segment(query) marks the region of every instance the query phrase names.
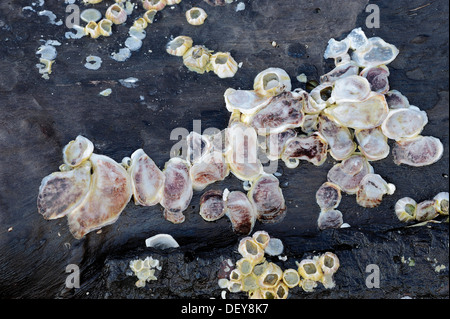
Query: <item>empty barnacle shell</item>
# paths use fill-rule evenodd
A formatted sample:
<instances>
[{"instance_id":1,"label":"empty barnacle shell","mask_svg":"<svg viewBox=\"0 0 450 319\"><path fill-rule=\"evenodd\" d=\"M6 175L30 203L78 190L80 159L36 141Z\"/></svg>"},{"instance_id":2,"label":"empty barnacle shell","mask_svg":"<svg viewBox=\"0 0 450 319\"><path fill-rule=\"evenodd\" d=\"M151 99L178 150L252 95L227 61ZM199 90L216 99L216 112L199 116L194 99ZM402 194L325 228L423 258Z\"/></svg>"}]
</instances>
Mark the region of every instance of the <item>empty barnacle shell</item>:
<instances>
[{"instance_id":1,"label":"empty barnacle shell","mask_svg":"<svg viewBox=\"0 0 450 319\"><path fill-rule=\"evenodd\" d=\"M286 284L283 283L285 282L280 281L276 287L274 289L276 297L276 299L287 299L289 291L289 289Z\"/></svg>"},{"instance_id":2,"label":"empty barnacle shell","mask_svg":"<svg viewBox=\"0 0 450 319\"><path fill-rule=\"evenodd\" d=\"M337 66L332 70L324 75L320 76L320 83L324 84L325 83L332 83L339 79L352 75L358 75L359 71L359 68L354 61L350 61L346 63L342 63Z\"/></svg>"},{"instance_id":3,"label":"empty barnacle shell","mask_svg":"<svg viewBox=\"0 0 450 319\"><path fill-rule=\"evenodd\" d=\"M183 62L186 67L191 71L196 72L202 74L207 71L208 66L210 61L211 51L204 46L200 45L195 45L186 51L183 57Z\"/></svg>"},{"instance_id":4,"label":"empty barnacle shell","mask_svg":"<svg viewBox=\"0 0 450 319\"><path fill-rule=\"evenodd\" d=\"M230 219L232 226L233 231L237 234L247 235L250 234L254 226L257 217L257 213L255 208L253 204L249 201L245 193L238 191L233 191L228 194L225 204L225 208L224 208L226 216Z\"/></svg>"},{"instance_id":5,"label":"empty barnacle shell","mask_svg":"<svg viewBox=\"0 0 450 319\"><path fill-rule=\"evenodd\" d=\"M323 276L323 273L320 266L318 262L318 258L314 257L313 259L309 258L301 260L301 262L297 264L299 273L302 278L317 281L321 281Z\"/></svg>"},{"instance_id":6,"label":"empty barnacle shell","mask_svg":"<svg viewBox=\"0 0 450 319\"><path fill-rule=\"evenodd\" d=\"M171 235L167 234L158 234L153 236L146 239L145 241L146 247L151 247L159 249L177 248L180 246L177 242Z\"/></svg>"},{"instance_id":7,"label":"empty barnacle shell","mask_svg":"<svg viewBox=\"0 0 450 319\"><path fill-rule=\"evenodd\" d=\"M417 204L415 200L409 197L403 197L396 202L395 207L395 211L396 215L400 221L405 222L415 220L416 214L416 208Z\"/></svg>"},{"instance_id":8,"label":"empty barnacle shell","mask_svg":"<svg viewBox=\"0 0 450 319\"><path fill-rule=\"evenodd\" d=\"M259 277L264 271L267 267L268 265L268 261L264 258L263 257L263 261L258 264L256 264L253 268L253 272L252 272L255 276Z\"/></svg>"},{"instance_id":9,"label":"empty barnacle shell","mask_svg":"<svg viewBox=\"0 0 450 319\"><path fill-rule=\"evenodd\" d=\"M292 138L287 141L283 152L281 155L281 159L286 162L292 159L305 160L311 163L316 166L322 165L325 161L327 157L328 148L328 144L326 140L322 137L320 133L315 132L308 136L297 136Z\"/></svg>"},{"instance_id":10,"label":"empty barnacle shell","mask_svg":"<svg viewBox=\"0 0 450 319\"><path fill-rule=\"evenodd\" d=\"M276 264L272 262L269 262L267 266L259 277L258 279L259 281L259 286L262 288L268 289L276 287L280 281L281 281L283 276L283 272L281 268Z\"/></svg>"},{"instance_id":11,"label":"empty barnacle shell","mask_svg":"<svg viewBox=\"0 0 450 319\"><path fill-rule=\"evenodd\" d=\"M156 10L152 9L148 10L143 14L143 17L148 24L149 24L153 23L155 16L157 12Z\"/></svg>"},{"instance_id":12,"label":"empty barnacle shell","mask_svg":"<svg viewBox=\"0 0 450 319\"><path fill-rule=\"evenodd\" d=\"M186 51L192 47L193 43L193 41L191 37L185 36L177 36L177 37L168 42L166 46L166 52L172 55L177 56L183 56L186 52Z\"/></svg>"},{"instance_id":13,"label":"empty barnacle shell","mask_svg":"<svg viewBox=\"0 0 450 319\"><path fill-rule=\"evenodd\" d=\"M263 260L264 256L264 251L252 237L245 237L240 240L238 248L238 252L242 255L241 256L249 260L253 266L259 263Z\"/></svg>"},{"instance_id":14,"label":"empty barnacle shell","mask_svg":"<svg viewBox=\"0 0 450 319\"><path fill-rule=\"evenodd\" d=\"M112 33L112 27L113 23L111 20L107 19L103 19L99 21L97 26L101 35L106 36L110 36Z\"/></svg>"},{"instance_id":15,"label":"empty barnacle shell","mask_svg":"<svg viewBox=\"0 0 450 319\"><path fill-rule=\"evenodd\" d=\"M316 193L316 201L322 211L331 210L337 208L341 200L341 191L338 185L330 182L324 182L319 188Z\"/></svg>"},{"instance_id":16,"label":"empty barnacle shell","mask_svg":"<svg viewBox=\"0 0 450 319\"><path fill-rule=\"evenodd\" d=\"M280 68L269 68L262 71L255 77L253 87L256 92L257 93L263 96L275 96L283 92L288 92L292 90L291 81L289 76L286 71Z\"/></svg>"},{"instance_id":17,"label":"empty barnacle shell","mask_svg":"<svg viewBox=\"0 0 450 319\"><path fill-rule=\"evenodd\" d=\"M443 215L449 215L449 193L447 192L440 192L433 198L436 202L436 203L435 207L438 212L439 213Z\"/></svg>"},{"instance_id":18,"label":"empty barnacle shell","mask_svg":"<svg viewBox=\"0 0 450 319\"><path fill-rule=\"evenodd\" d=\"M327 175L328 181L329 181L338 185L340 189L348 194L356 194L358 190L360 183L364 176L370 173L373 173L373 169L372 167L364 156L357 154L355 154L344 160L340 163L335 164L329 171Z\"/></svg>"},{"instance_id":19,"label":"empty barnacle shell","mask_svg":"<svg viewBox=\"0 0 450 319\"><path fill-rule=\"evenodd\" d=\"M335 283L333 277L334 273L338 270L340 263L338 257L334 254L330 252L326 252L320 256L318 262L322 270L323 274L322 281L321 281L325 288L329 289L335 287Z\"/></svg>"},{"instance_id":20,"label":"empty barnacle shell","mask_svg":"<svg viewBox=\"0 0 450 319\"><path fill-rule=\"evenodd\" d=\"M88 139L80 135L78 135L75 140L70 141L63 149L63 157L64 163L72 167L75 167L88 160L92 153L93 153L94 147L93 143Z\"/></svg>"},{"instance_id":21,"label":"empty barnacle shell","mask_svg":"<svg viewBox=\"0 0 450 319\"><path fill-rule=\"evenodd\" d=\"M229 275L230 281L240 281L242 279L242 275L239 269L236 268L232 270Z\"/></svg>"},{"instance_id":22,"label":"empty barnacle shell","mask_svg":"<svg viewBox=\"0 0 450 319\"><path fill-rule=\"evenodd\" d=\"M142 0L142 4L144 9L147 10L154 10L159 11L165 8L166 4L166 0Z\"/></svg>"},{"instance_id":23,"label":"empty barnacle shell","mask_svg":"<svg viewBox=\"0 0 450 319\"><path fill-rule=\"evenodd\" d=\"M96 9L92 8L90 8L82 11L80 15L80 19L86 22L95 21L93 22L98 22L102 17L102 15L100 11Z\"/></svg>"},{"instance_id":24,"label":"empty barnacle shell","mask_svg":"<svg viewBox=\"0 0 450 319\"><path fill-rule=\"evenodd\" d=\"M203 24L207 17L207 14L204 9L198 7L194 7L186 11L186 18L188 23L192 25L199 25Z\"/></svg>"},{"instance_id":25,"label":"empty barnacle shell","mask_svg":"<svg viewBox=\"0 0 450 319\"><path fill-rule=\"evenodd\" d=\"M166 163L163 171L165 178L163 193L163 196L160 203L164 208L164 215L165 219L175 224L183 222L185 218L183 211L188 207L193 195L192 182L189 173L189 164L184 160L177 157L173 157Z\"/></svg>"},{"instance_id":26,"label":"empty barnacle shell","mask_svg":"<svg viewBox=\"0 0 450 319\"><path fill-rule=\"evenodd\" d=\"M274 175L265 173L260 175L257 179L252 182L252 185L247 195L250 201L254 206L256 208L258 220L265 223L273 223L281 221L286 216L286 206L282 191L279 186L279 180Z\"/></svg>"},{"instance_id":27,"label":"empty barnacle shell","mask_svg":"<svg viewBox=\"0 0 450 319\"><path fill-rule=\"evenodd\" d=\"M203 194L200 199L200 209L199 213L204 220L209 221L214 221L220 219L225 214L223 196L221 191L217 190L209 190Z\"/></svg>"},{"instance_id":28,"label":"empty barnacle shell","mask_svg":"<svg viewBox=\"0 0 450 319\"><path fill-rule=\"evenodd\" d=\"M38 212L46 219L55 219L65 216L71 212L82 203L89 190L91 182L91 163L86 161L73 169L59 172L55 172L47 176L42 180L39 188L39 192L37 200L37 204Z\"/></svg>"},{"instance_id":29,"label":"empty barnacle shell","mask_svg":"<svg viewBox=\"0 0 450 319\"><path fill-rule=\"evenodd\" d=\"M330 116L339 123L344 126L356 129L367 129L380 126L388 114L389 109L383 94L371 92L368 98L363 101L353 102L340 102L324 110L325 114Z\"/></svg>"},{"instance_id":30,"label":"empty barnacle shell","mask_svg":"<svg viewBox=\"0 0 450 319\"><path fill-rule=\"evenodd\" d=\"M234 59L229 52L218 52L210 56L210 64L209 68L211 68L215 74L219 76L219 78L226 78L233 77L236 73L238 69L238 64Z\"/></svg>"},{"instance_id":31,"label":"empty barnacle shell","mask_svg":"<svg viewBox=\"0 0 450 319\"><path fill-rule=\"evenodd\" d=\"M426 112L421 110L415 106L411 106L407 108L402 108L390 110L386 118L383 122L381 126L384 135L391 139L397 140L409 138L416 136L421 133L424 127L428 122L428 118Z\"/></svg>"},{"instance_id":32,"label":"empty barnacle shell","mask_svg":"<svg viewBox=\"0 0 450 319\"><path fill-rule=\"evenodd\" d=\"M132 196L131 180L126 170L118 163L106 156L102 155L93 154L89 157L92 164L93 173L91 185L88 193L81 204L72 211L68 216L68 222L70 231L75 238L79 239L89 232L99 229L116 221Z\"/></svg>"},{"instance_id":33,"label":"empty barnacle shell","mask_svg":"<svg viewBox=\"0 0 450 319\"><path fill-rule=\"evenodd\" d=\"M252 237L259 246L263 249L265 249L267 246L270 240L270 238L269 234L265 231L256 231L252 236Z\"/></svg>"},{"instance_id":34,"label":"empty barnacle shell","mask_svg":"<svg viewBox=\"0 0 450 319\"><path fill-rule=\"evenodd\" d=\"M105 17L111 21L115 24L120 24L124 23L127 19L127 14L125 10L121 5L117 4L113 4L106 10Z\"/></svg>"},{"instance_id":35,"label":"empty barnacle shell","mask_svg":"<svg viewBox=\"0 0 450 319\"><path fill-rule=\"evenodd\" d=\"M92 38L97 38L101 35L100 30L98 27L98 24L94 21L90 21L85 27L85 32Z\"/></svg>"},{"instance_id":36,"label":"empty barnacle shell","mask_svg":"<svg viewBox=\"0 0 450 319\"><path fill-rule=\"evenodd\" d=\"M321 230L333 228L339 228L342 226L343 222L343 217L342 213L338 210L334 209L330 209L332 210L321 211L318 218L317 222L318 224L318 228Z\"/></svg>"},{"instance_id":37,"label":"empty barnacle shell","mask_svg":"<svg viewBox=\"0 0 450 319\"><path fill-rule=\"evenodd\" d=\"M213 151L203 156L200 160L194 163L190 168L190 176L192 181L192 185L195 191L199 191L203 190L207 186L217 181L223 180L226 176L227 177L230 171L228 164L226 163L222 152Z\"/></svg>"},{"instance_id":38,"label":"empty barnacle shell","mask_svg":"<svg viewBox=\"0 0 450 319\"><path fill-rule=\"evenodd\" d=\"M380 160L387 157L390 151L390 148L387 142L387 137L383 133L380 126L375 128L358 130L355 130L355 136L359 145L358 148L366 157L370 161Z\"/></svg>"},{"instance_id":39,"label":"empty barnacle shell","mask_svg":"<svg viewBox=\"0 0 450 319\"><path fill-rule=\"evenodd\" d=\"M364 47L356 49L352 54L352 58L359 66L364 67L372 67L380 65L386 65L393 61L396 57L398 55L399 51L394 45L386 43L384 40L378 37L373 37L368 39L367 43Z\"/></svg>"},{"instance_id":40,"label":"empty barnacle shell","mask_svg":"<svg viewBox=\"0 0 450 319\"><path fill-rule=\"evenodd\" d=\"M242 285L240 281L230 281L228 287L227 287L230 292L235 293L240 292L242 287Z\"/></svg>"},{"instance_id":41,"label":"empty barnacle shell","mask_svg":"<svg viewBox=\"0 0 450 319\"><path fill-rule=\"evenodd\" d=\"M344 160L348 158L355 150L357 146L353 139L352 134L348 128L339 124L329 117L324 114L321 114L318 119L318 130L321 135L327 142L330 150L330 154L334 159L339 160Z\"/></svg>"},{"instance_id":42,"label":"empty barnacle shell","mask_svg":"<svg viewBox=\"0 0 450 319\"><path fill-rule=\"evenodd\" d=\"M409 100L402 93L397 90L391 90L385 93L385 95L386 101L390 109L407 108L410 106Z\"/></svg>"},{"instance_id":43,"label":"empty barnacle shell","mask_svg":"<svg viewBox=\"0 0 450 319\"><path fill-rule=\"evenodd\" d=\"M224 97L226 105L227 110L231 112L237 110L243 114L252 114L256 112L265 106L271 101L272 97L265 97L261 96L252 90L237 90L229 88L224 92Z\"/></svg>"},{"instance_id":44,"label":"empty barnacle shell","mask_svg":"<svg viewBox=\"0 0 450 319\"><path fill-rule=\"evenodd\" d=\"M367 99L371 93L371 89L370 84L367 79L361 76L357 75L351 75L341 78L337 79L334 83L334 85L329 102L330 103L353 102L363 101Z\"/></svg>"},{"instance_id":45,"label":"empty barnacle shell","mask_svg":"<svg viewBox=\"0 0 450 319\"><path fill-rule=\"evenodd\" d=\"M258 280L258 279L253 273L242 278L241 282L242 286L241 290L247 292L255 291L255 290L259 289Z\"/></svg>"},{"instance_id":46,"label":"empty barnacle shell","mask_svg":"<svg viewBox=\"0 0 450 319\"><path fill-rule=\"evenodd\" d=\"M313 292L315 288L316 288L318 284L317 281L316 281L309 279L302 279L300 285L305 292Z\"/></svg>"},{"instance_id":47,"label":"empty barnacle shell","mask_svg":"<svg viewBox=\"0 0 450 319\"><path fill-rule=\"evenodd\" d=\"M359 205L364 207L371 208L378 206L381 202L383 195L387 194L392 195L395 191L395 185L386 182L380 175L376 174L366 174L362 179L359 185L359 188L356 195L356 200Z\"/></svg>"},{"instance_id":48,"label":"empty barnacle shell","mask_svg":"<svg viewBox=\"0 0 450 319\"><path fill-rule=\"evenodd\" d=\"M305 110L305 112L310 113L316 113L320 112L331 104L330 98L333 90L333 84L328 82L318 85L313 88L309 94L310 98L309 108L312 108L312 110Z\"/></svg>"},{"instance_id":49,"label":"empty barnacle shell","mask_svg":"<svg viewBox=\"0 0 450 319\"><path fill-rule=\"evenodd\" d=\"M242 276L247 276L251 274L253 270L253 267L255 263L255 261L248 258L245 258L243 257L236 262L236 266L240 274L242 274Z\"/></svg>"},{"instance_id":50,"label":"empty barnacle shell","mask_svg":"<svg viewBox=\"0 0 450 319\"><path fill-rule=\"evenodd\" d=\"M140 30L145 30L143 29L147 28L148 24L147 20L142 17L137 19L133 22L133 27L134 27Z\"/></svg>"},{"instance_id":51,"label":"empty barnacle shell","mask_svg":"<svg viewBox=\"0 0 450 319\"><path fill-rule=\"evenodd\" d=\"M283 271L283 274L282 279L288 288L293 288L299 285L300 281L300 276L297 270L291 268Z\"/></svg>"},{"instance_id":52,"label":"empty barnacle shell","mask_svg":"<svg viewBox=\"0 0 450 319\"><path fill-rule=\"evenodd\" d=\"M375 67L365 68L361 71L360 75L366 78L370 84L370 87L372 91L384 94L389 90L389 84L388 77L390 74L389 69L384 65L380 65Z\"/></svg>"},{"instance_id":53,"label":"empty barnacle shell","mask_svg":"<svg viewBox=\"0 0 450 319\"><path fill-rule=\"evenodd\" d=\"M344 55L348 52L350 43L349 44L350 41L346 38L342 40L338 41L333 38L331 38L328 42L327 48L326 49L324 53L324 57L325 59L332 58L336 58L340 57Z\"/></svg>"},{"instance_id":54,"label":"empty barnacle shell","mask_svg":"<svg viewBox=\"0 0 450 319\"><path fill-rule=\"evenodd\" d=\"M259 291L260 298L257 299L277 299L276 297L276 293L273 288L268 289L264 288L260 288ZM255 298L254 296L253 298Z\"/></svg>"},{"instance_id":55,"label":"empty barnacle shell","mask_svg":"<svg viewBox=\"0 0 450 319\"><path fill-rule=\"evenodd\" d=\"M266 254L270 255L271 256L276 256L280 255L283 251L284 250L284 246L281 240L277 238L271 237L269 240L269 242L265 248L264 250Z\"/></svg>"},{"instance_id":56,"label":"empty barnacle shell","mask_svg":"<svg viewBox=\"0 0 450 319\"><path fill-rule=\"evenodd\" d=\"M418 136L416 137L397 141L392 150L394 163L398 165L403 164L414 166L424 166L433 164L441 158L443 153L443 144L439 139L431 136Z\"/></svg>"},{"instance_id":57,"label":"empty barnacle shell","mask_svg":"<svg viewBox=\"0 0 450 319\"><path fill-rule=\"evenodd\" d=\"M165 176L150 157L141 149L137 149L131 156L131 163L128 169L131 178L134 201L137 204L144 206L153 206L160 202L162 198L165 178Z\"/></svg>"},{"instance_id":58,"label":"empty barnacle shell","mask_svg":"<svg viewBox=\"0 0 450 319\"><path fill-rule=\"evenodd\" d=\"M432 199L434 200L426 200L421 202L417 204L416 209L416 220L420 222L427 221L431 220L437 216L438 216L438 212L436 209L436 200Z\"/></svg>"}]
</instances>

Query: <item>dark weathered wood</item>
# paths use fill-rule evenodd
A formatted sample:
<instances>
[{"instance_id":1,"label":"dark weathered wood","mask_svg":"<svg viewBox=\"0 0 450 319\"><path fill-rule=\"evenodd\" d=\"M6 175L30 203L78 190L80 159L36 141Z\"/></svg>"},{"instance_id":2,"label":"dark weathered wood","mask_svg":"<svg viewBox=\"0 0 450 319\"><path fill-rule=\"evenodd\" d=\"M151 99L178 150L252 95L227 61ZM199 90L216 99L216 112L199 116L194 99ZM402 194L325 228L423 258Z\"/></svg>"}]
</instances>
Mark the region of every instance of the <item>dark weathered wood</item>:
<instances>
[{"instance_id":1,"label":"dark weathered wood","mask_svg":"<svg viewBox=\"0 0 450 319\"><path fill-rule=\"evenodd\" d=\"M448 5L446 1L435 1L428 5L422 1L379 1L381 21L380 29L367 29L365 25L367 1L349 1L245 0L245 11L235 12L236 3L213 7L202 1L183 1L173 9L165 8L149 28L142 48L125 63L119 63L109 58L110 53L120 48L131 22L114 28L114 35L108 38L69 40L63 38L67 28L49 24L47 18L21 8L33 2L24 0L0 2L0 296L4 298L69 297L89 298L122 297L170 298L175 297L221 297L216 278L221 259L237 259L236 248L239 238L233 234L227 218L212 223L204 222L198 213L201 193L196 191L183 224L173 225L163 219L161 206L141 207L130 202L117 222L76 241L69 232L66 219L46 221L37 213L36 200L39 186L43 177L57 170L62 161L61 151L65 144L81 133L93 141L97 153L107 155L118 161L142 147L161 169L168 158L170 149L177 141L170 140L170 132L178 126L192 131L193 120L202 120L202 130L209 127L226 128L229 116L223 102L223 93L228 87L251 89L255 75L267 67L281 67L289 73L294 87L302 85L295 79L298 69L306 65L315 67L318 76L331 69L332 63L322 57L329 38L342 38L353 28L361 26L368 36L378 36L401 49L398 58L390 65L390 85L407 96L411 103L427 111L429 122L422 133L440 138L445 148L443 158L433 165L421 168L394 165L391 157L373 163L374 171L398 187L395 194L386 197L378 208L366 209L358 206L354 196L344 196L339 207L351 228L318 232L316 222L319 211L314 195L334 163L330 156L323 166L317 167L305 162L295 169L288 169L280 163L280 180L287 203L287 216L281 223L269 225L257 223L255 230L264 229L285 243L288 261L284 263L276 259L284 268L295 267L294 261L319 252L334 251L341 260L341 267L336 276L337 288L308 294L293 289L291 298L399 298L404 296L432 298L448 298L448 223L408 229L396 219L392 208L399 197L410 196L419 201L431 198L440 191L448 191L449 140L448 49ZM196 44L203 44L214 51L229 51L242 67L232 79L220 79L211 73L201 75L187 71L180 59L166 54L165 45L169 39L179 35L190 35ZM164 272L158 281L150 284L152 291L134 288L134 279L123 274L130 258L148 254L162 258ZM49 81L41 78L35 65L39 61L35 54L41 39L53 39L62 42ZM158 233L169 233L181 244L181 249L170 254L143 249L144 239ZM68 264L80 265L82 288L75 290L65 289L65 269ZM184 12L194 5L202 6L209 15L204 25L195 27L186 22ZM365 266L376 263L381 269L381 289L367 289L365 285ZM207 188L242 190L242 183L231 175L223 181ZM98 71L87 70L83 65L85 57L91 54L100 56L104 62ZM61 1L46 1L44 7L64 20L65 8ZM124 88L117 80L129 77L138 77L137 88ZM109 87L114 91L109 97L101 97L97 93ZM410 267L402 262L402 257L415 259L415 266ZM433 267L442 264L447 268L437 274ZM139 7L131 17L136 18L143 10ZM167 285L178 282L180 287Z\"/></svg>"}]
</instances>

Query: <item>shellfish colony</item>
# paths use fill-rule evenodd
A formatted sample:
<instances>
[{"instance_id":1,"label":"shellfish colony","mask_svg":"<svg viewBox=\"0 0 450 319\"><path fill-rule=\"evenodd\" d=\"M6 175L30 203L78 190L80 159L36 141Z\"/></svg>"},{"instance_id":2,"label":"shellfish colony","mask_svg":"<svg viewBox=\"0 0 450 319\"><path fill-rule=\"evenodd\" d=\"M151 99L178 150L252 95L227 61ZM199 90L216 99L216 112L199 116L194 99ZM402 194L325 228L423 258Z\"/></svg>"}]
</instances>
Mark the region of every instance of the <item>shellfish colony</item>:
<instances>
[{"instance_id":1,"label":"shellfish colony","mask_svg":"<svg viewBox=\"0 0 450 319\"><path fill-rule=\"evenodd\" d=\"M138 279L135 283L136 287L144 287L146 283L158 279L155 275L156 270L161 271L162 267L161 267L158 259L153 259L150 255L144 259L138 259L130 261L129 266L133 273Z\"/></svg>"},{"instance_id":2,"label":"shellfish colony","mask_svg":"<svg viewBox=\"0 0 450 319\"><path fill-rule=\"evenodd\" d=\"M399 220L403 222L407 222L415 220L419 222L424 222L431 221L439 215L443 215L448 216L449 212L449 192L439 192L434 198L430 200L426 200L418 203L413 199L409 197L405 197L398 200L395 205L395 213Z\"/></svg>"},{"instance_id":3,"label":"shellfish colony","mask_svg":"<svg viewBox=\"0 0 450 319\"><path fill-rule=\"evenodd\" d=\"M289 294L289 289L300 287L306 292L313 292L320 282L327 289L335 288L335 283L333 277L340 265L338 257L331 252L327 252L319 256L304 259L299 262L296 262L298 269L289 268L284 270L274 262L268 262L265 258L266 250L272 239L266 231L257 231L250 237L245 237L240 240L238 250L242 258L236 261L235 268L228 272L228 278L220 278L218 283L221 288L225 288L234 293L245 291L251 299L286 299Z\"/></svg>"}]
</instances>

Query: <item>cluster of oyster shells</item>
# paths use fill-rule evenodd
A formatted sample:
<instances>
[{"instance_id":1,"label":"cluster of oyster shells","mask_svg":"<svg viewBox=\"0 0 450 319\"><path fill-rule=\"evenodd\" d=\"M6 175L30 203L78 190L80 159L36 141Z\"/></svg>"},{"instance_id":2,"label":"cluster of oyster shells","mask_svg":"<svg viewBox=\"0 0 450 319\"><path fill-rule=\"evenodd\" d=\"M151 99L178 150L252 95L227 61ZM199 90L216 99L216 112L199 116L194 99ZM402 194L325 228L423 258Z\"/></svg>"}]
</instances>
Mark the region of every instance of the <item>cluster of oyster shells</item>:
<instances>
[{"instance_id":1,"label":"cluster of oyster shells","mask_svg":"<svg viewBox=\"0 0 450 319\"><path fill-rule=\"evenodd\" d=\"M396 215L400 221L405 222L413 221L424 222L430 221L440 215L448 216L449 212L449 192L439 192L434 198L430 200L426 200L418 203L413 199L409 197L404 197L400 199L396 202L395 209Z\"/></svg>"},{"instance_id":2,"label":"cluster of oyster shells","mask_svg":"<svg viewBox=\"0 0 450 319\"><path fill-rule=\"evenodd\" d=\"M284 270L274 262L268 262L265 258L265 253L272 239L266 231L257 231L250 237L245 237L240 240L238 250L242 258L236 261L236 267L227 274L227 278L220 278L218 283L221 288L226 288L231 292L246 292L251 299L286 299L289 293L289 289L300 287L307 292L311 292L317 287L318 283L322 283L327 290L335 287L335 283L333 277L340 265L338 257L331 252L327 252L319 256L304 259L297 263L298 269L289 268Z\"/></svg>"}]
</instances>

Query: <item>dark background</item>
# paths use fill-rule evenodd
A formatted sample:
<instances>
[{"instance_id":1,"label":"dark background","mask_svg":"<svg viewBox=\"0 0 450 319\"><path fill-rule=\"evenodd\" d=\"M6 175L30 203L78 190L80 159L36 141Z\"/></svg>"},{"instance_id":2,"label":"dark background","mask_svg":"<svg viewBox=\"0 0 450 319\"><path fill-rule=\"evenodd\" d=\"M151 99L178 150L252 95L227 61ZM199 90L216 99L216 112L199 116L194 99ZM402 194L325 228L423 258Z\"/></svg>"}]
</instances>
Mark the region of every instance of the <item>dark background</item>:
<instances>
[{"instance_id":1,"label":"dark background","mask_svg":"<svg viewBox=\"0 0 450 319\"><path fill-rule=\"evenodd\" d=\"M154 23L148 27L142 48L122 64L108 57L123 45L131 22L145 11L139 5L125 25L115 26L112 37L65 39L66 26L51 25L46 17L22 8L31 5L31 1L0 1L0 298L221 298L216 276L224 259L238 260L237 245L240 238L233 234L228 218L208 223L198 215L201 192L195 192L184 223L177 226L164 220L160 206L142 207L130 202L116 223L76 241L69 232L66 218L46 221L37 213L36 200L41 179L56 170L62 162L62 147L81 133L94 143L96 153L107 155L119 162L138 148L143 148L161 169L169 157L169 151L177 141L170 140L170 132L178 126L192 131L192 120L201 120L203 130L208 127L225 128L230 117L223 100L223 92L228 88L251 89L255 75L268 67L283 67L291 77L294 88L302 85L295 78L305 67L314 70L311 79L332 70L333 63L322 58L329 38L342 39L354 28L361 26L368 36L378 36L398 47L401 54L389 65L391 89L398 89L415 105L427 112L429 121L422 134L438 137L444 143L444 156L434 165L418 168L394 165L391 154L386 159L372 163L376 172L398 188L394 194L386 197L378 208L368 209L358 206L354 196L344 195L339 208L350 228L318 232L316 224L319 208L315 202L315 192L326 179L327 172L336 163L331 157L319 168L303 161L297 169L288 169L280 163L280 179L288 210L287 216L281 223L270 225L257 223L254 230L263 229L284 242L287 261L271 258L283 268L295 267L295 261L327 251L336 252L342 264L335 277L337 286L330 291L319 287L312 293L305 293L300 288L290 290L290 298L448 298L448 223L409 228L398 221L394 213L395 202L406 195L420 201L433 198L438 192L448 191L449 152L448 1L409 0L372 2L380 7L380 29L365 28L367 1L244 0L245 11L235 12L237 2L223 6L211 6L204 2L183 0L179 5L159 12ZM167 55L164 44L177 35L190 35L196 44L203 44L215 51L229 51L242 67L234 78L222 79L211 73L201 75L187 71L180 58ZM136 278L125 275L131 258L149 256L160 259L163 267L158 279L139 289L134 286ZM50 80L43 80L35 65L40 62L36 53L41 39L61 41ZM182 246L177 250L159 251L145 248L144 239L159 233L170 233ZM194 5L205 9L209 15L203 26L190 26L183 13ZM81 288L65 289L67 264L79 265L81 273ZM369 263L380 267L380 288L368 289L365 284ZM228 178L207 188L242 190L242 183L230 174ZM42 8L53 11L59 19L65 20L65 2L47 0ZM99 55L104 62L99 70L89 70L84 67L86 55ZM130 77L139 79L135 88L125 88L117 80ZM108 87L113 90L108 98L97 94ZM110 0L95 6L104 12ZM226 294L230 298L245 298L245 294ZM445 269L437 272L434 267L445 264ZM414 266L408 264L408 258L414 260Z\"/></svg>"}]
</instances>

